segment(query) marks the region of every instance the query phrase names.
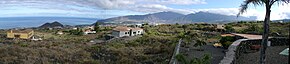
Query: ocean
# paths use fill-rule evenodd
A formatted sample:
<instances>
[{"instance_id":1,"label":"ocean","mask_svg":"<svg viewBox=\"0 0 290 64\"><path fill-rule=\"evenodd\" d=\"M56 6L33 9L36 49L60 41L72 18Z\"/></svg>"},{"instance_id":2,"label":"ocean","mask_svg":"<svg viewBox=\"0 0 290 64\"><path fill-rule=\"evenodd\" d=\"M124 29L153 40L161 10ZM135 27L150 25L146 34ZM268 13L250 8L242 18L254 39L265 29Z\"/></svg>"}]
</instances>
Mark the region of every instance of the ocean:
<instances>
[{"instance_id":1,"label":"ocean","mask_svg":"<svg viewBox=\"0 0 290 64\"><path fill-rule=\"evenodd\" d=\"M95 18L86 18L70 17L0 17L0 29L4 29L17 28L25 28L34 27L38 27L45 23L50 22L58 21L59 22L63 24L64 25L77 25L92 24L94 23L99 19Z\"/></svg>"}]
</instances>

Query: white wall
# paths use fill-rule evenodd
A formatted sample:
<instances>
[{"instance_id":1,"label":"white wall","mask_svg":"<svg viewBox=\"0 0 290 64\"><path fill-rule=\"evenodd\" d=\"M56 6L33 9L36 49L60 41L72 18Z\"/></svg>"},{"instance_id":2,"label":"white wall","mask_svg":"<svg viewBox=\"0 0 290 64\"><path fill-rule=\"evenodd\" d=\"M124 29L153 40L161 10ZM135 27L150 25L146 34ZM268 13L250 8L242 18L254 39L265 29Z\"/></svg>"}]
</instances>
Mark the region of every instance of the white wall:
<instances>
[{"instance_id":1,"label":"white wall","mask_svg":"<svg viewBox=\"0 0 290 64\"><path fill-rule=\"evenodd\" d=\"M112 33L113 36L118 37L129 36L129 32L127 31L114 31ZM125 32L126 32L128 33L126 34Z\"/></svg>"}]
</instances>

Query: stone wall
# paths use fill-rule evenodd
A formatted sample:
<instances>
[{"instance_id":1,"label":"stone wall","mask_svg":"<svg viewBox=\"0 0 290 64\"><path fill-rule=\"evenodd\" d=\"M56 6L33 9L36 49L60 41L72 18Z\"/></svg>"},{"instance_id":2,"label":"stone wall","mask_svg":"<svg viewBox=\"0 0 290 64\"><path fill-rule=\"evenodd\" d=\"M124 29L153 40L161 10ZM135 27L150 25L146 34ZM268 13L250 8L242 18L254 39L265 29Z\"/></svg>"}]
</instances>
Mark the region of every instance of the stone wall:
<instances>
[{"instance_id":1,"label":"stone wall","mask_svg":"<svg viewBox=\"0 0 290 64\"><path fill-rule=\"evenodd\" d=\"M238 60L241 54L247 53L251 51L250 46L253 45L260 45L261 43L261 39L240 39L236 41L231 45L230 46L227 52L226 51L226 56L224 58L219 64L238 64L236 60ZM270 38L269 41L271 41L271 46L278 46L289 45L289 38Z\"/></svg>"}]
</instances>

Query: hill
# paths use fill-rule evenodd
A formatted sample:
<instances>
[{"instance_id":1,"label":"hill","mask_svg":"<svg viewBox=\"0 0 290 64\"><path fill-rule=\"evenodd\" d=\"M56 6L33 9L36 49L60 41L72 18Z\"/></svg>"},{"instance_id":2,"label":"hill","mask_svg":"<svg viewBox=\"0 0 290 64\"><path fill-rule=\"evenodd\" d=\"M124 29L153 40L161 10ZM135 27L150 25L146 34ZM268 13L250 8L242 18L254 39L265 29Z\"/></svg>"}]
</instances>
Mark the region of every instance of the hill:
<instances>
[{"instance_id":1,"label":"hill","mask_svg":"<svg viewBox=\"0 0 290 64\"><path fill-rule=\"evenodd\" d=\"M229 21L236 21L245 20L243 21L248 20L255 20L256 18L257 17L252 17L246 18L248 17L242 17L241 15L241 17L226 15L212 13L206 12L196 12L198 13L190 14L186 15L175 19L173 20L176 21L178 23L190 23L194 22L192 23L199 22L203 22L212 23L216 22Z\"/></svg>"},{"instance_id":2,"label":"hill","mask_svg":"<svg viewBox=\"0 0 290 64\"><path fill-rule=\"evenodd\" d=\"M91 24L96 22L96 21L100 19L96 18L90 18L74 17L50 17L42 16L38 16L36 17L0 17L0 29L4 29L19 28L23 28L38 27L44 24L49 22L50 23L54 22L52 21L57 21L63 24L64 25L73 25L71 26L78 25Z\"/></svg>"},{"instance_id":3,"label":"hill","mask_svg":"<svg viewBox=\"0 0 290 64\"><path fill-rule=\"evenodd\" d=\"M132 23L155 23L153 22L159 23L163 23L168 22L166 21L173 19L171 18L176 18L182 16L183 16L183 14L172 12L161 12L157 13L142 15L134 15L124 16L112 18L101 20L97 21L103 23L122 23L120 24L125 23L125 24Z\"/></svg>"},{"instance_id":4,"label":"hill","mask_svg":"<svg viewBox=\"0 0 290 64\"><path fill-rule=\"evenodd\" d=\"M218 14L206 12L199 12L186 15L180 14L181 13L171 12L161 12L157 13L142 15L133 15L117 17L107 19L99 20L98 22L102 23L111 24L126 24L143 23L188 23L203 22L210 22L228 21L247 20L254 20L257 18L255 17L248 17L250 18L245 17L241 17L233 16Z\"/></svg>"},{"instance_id":5,"label":"hill","mask_svg":"<svg viewBox=\"0 0 290 64\"><path fill-rule=\"evenodd\" d=\"M40 26L39 28L61 28L65 26L60 23L56 21L51 23L46 23Z\"/></svg>"}]
</instances>

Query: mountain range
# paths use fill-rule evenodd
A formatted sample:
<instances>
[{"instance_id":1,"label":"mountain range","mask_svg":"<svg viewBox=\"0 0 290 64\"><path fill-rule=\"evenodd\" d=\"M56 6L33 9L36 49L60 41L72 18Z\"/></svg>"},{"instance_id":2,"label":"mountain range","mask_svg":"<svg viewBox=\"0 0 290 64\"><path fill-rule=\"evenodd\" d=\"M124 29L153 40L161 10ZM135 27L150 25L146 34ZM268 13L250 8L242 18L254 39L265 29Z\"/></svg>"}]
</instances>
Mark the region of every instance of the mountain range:
<instances>
[{"instance_id":1,"label":"mountain range","mask_svg":"<svg viewBox=\"0 0 290 64\"><path fill-rule=\"evenodd\" d=\"M249 20L256 20L256 17L243 17L241 16L239 17L232 15L233 16L227 15L218 14L206 12L200 12L189 14L186 15L174 12L160 12L158 13L149 14L143 15L135 15L123 16L111 18L100 20L96 21L98 22L107 24L106 23L124 24L133 23L196 23L200 22L213 23L217 22L232 21Z\"/></svg>"}]
</instances>

